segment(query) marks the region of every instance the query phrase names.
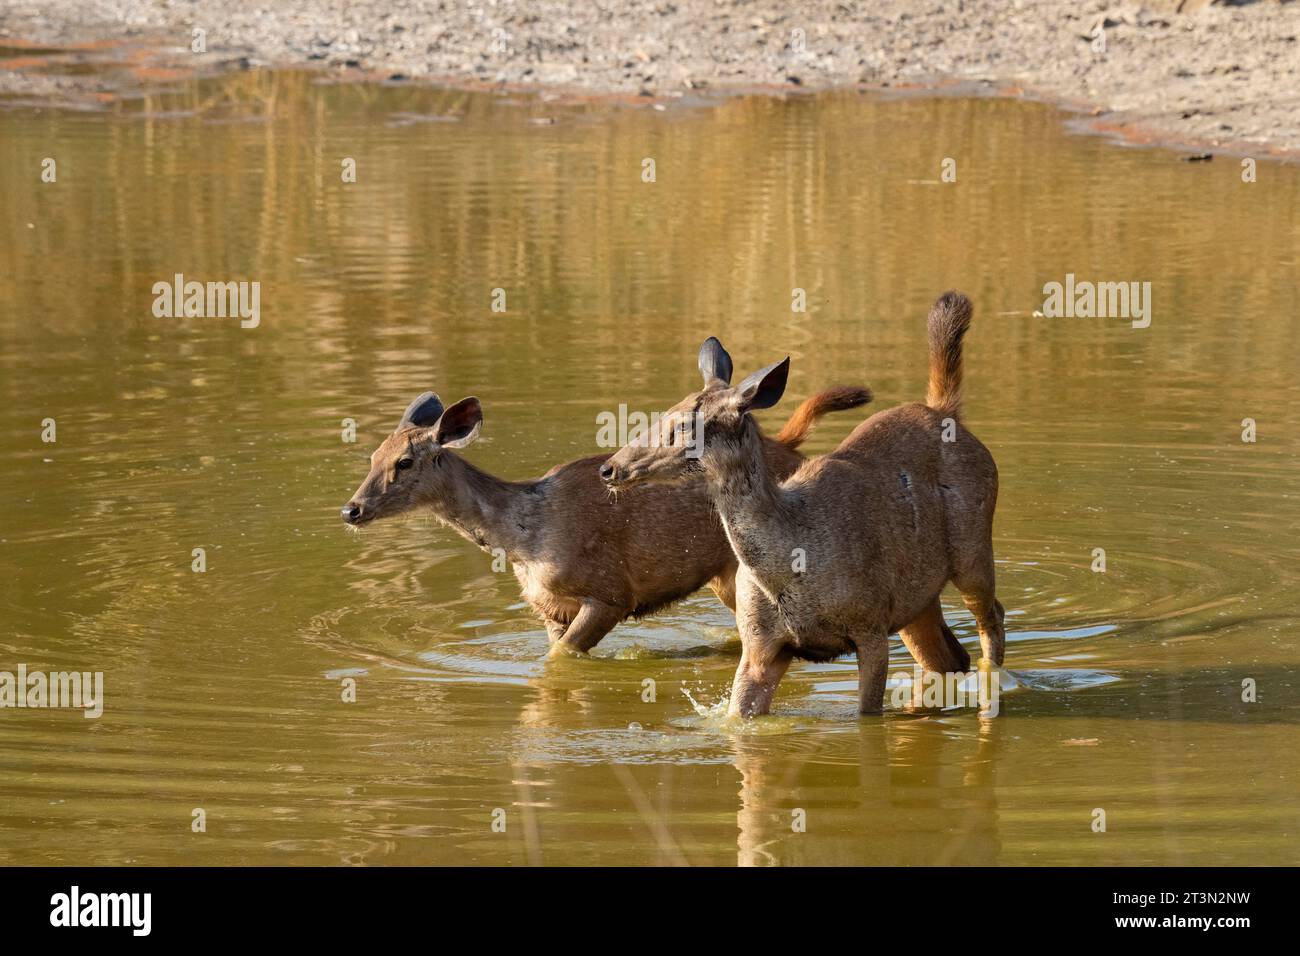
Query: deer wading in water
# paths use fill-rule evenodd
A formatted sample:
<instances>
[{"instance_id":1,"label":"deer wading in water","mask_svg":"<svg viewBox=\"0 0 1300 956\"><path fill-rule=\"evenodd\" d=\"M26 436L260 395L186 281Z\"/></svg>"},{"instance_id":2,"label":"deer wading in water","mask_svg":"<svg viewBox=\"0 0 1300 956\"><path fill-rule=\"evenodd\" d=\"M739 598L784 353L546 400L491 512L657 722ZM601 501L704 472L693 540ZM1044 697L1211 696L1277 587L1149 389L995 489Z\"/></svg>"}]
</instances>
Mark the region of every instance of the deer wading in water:
<instances>
[{"instance_id":1,"label":"deer wading in water","mask_svg":"<svg viewBox=\"0 0 1300 956\"><path fill-rule=\"evenodd\" d=\"M736 579L736 614L743 648L729 703L730 712L748 717L768 713L777 686L793 658L822 662L855 651L859 670L859 710L865 714L882 711L890 633L898 632L922 668L947 674L969 670L969 656L943 620L939 598L944 585L952 580L977 622L984 661L1000 668L1004 649L1004 607L996 600L992 529L998 486L997 468L987 448L962 426L962 342L973 312L968 297L951 291L936 300L928 319L930 362L927 400L879 412L860 424L832 453L805 462L785 480L764 465L764 444L751 412L775 405L785 390L789 359L758 371L733 388L729 385L731 360L717 339L706 340L699 355L707 383L664 414L658 440L627 445L599 467L601 477L610 488L627 488L641 482L702 478L740 563ZM704 433L694 438L697 454L688 455L678 437L683 421Z\"/></svg>"},{"instance_id":2,"label":"deer wading in water","mask_svg":"<svg viewBox=\"0 0 1300 956\"><path fill-rule=\"evenodd\" d=\"M340 514L354 528L427 506L439 520L490 553L503 553L511 563L524 597L544 622L554 651L588 651L623 619L651 614L708 584L728 607L735 609L735 578L737 563L702 480L675 486L647 487L612 496L597 474L606 456L588 457L557 466L539 479L519 482L502 480L474 466L458 453L478 437L483 415L479 400L470 396L446 408L434 393L426 392L412 401L394 431L372 454L370 472ZM753 429L758 457L774 481L789 476L806 460L797 450L819 418L828 412L859 407L871 399L867 389L838 387L805 400L774 440ZM706 380L729 379L732 370L710 364Z\"/></svg>"}]
</instances>

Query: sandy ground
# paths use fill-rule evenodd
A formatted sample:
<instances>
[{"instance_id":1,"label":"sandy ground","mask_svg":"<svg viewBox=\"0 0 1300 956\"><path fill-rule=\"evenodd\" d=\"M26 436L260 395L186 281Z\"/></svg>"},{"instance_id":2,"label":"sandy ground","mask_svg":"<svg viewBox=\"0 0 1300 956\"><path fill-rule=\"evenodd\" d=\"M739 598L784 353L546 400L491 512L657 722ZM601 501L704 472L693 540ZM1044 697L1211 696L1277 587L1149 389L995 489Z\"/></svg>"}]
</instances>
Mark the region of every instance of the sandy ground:
<instances>
[{"instance_id":1,"label":"sandy ground","mask_svg":"<svg viewBox=\"0 0 1300 956\"><path fill-rule=\"evenodd\" d=\"M454 83L486 83L668 97L693 89L818 88L849 85L890 86L958 82L989 83L997 92L1033 95L1090 110L1096 127L1138 139L1178 142L1245 152L1300 154L1300 3L1270 0L1231 6L1199 0L1159 0L1147 4L1037 0L576 0L468 0L0 0L0 47L20 41L57 45L123 40L151 45L155 55L206 70L229 64L314 64ZM9 49L0 60L0 90L42 96L95 81L61 75ZM194 28L205 30L206 53L190 52Z\"/></svg>"}]
</instances>

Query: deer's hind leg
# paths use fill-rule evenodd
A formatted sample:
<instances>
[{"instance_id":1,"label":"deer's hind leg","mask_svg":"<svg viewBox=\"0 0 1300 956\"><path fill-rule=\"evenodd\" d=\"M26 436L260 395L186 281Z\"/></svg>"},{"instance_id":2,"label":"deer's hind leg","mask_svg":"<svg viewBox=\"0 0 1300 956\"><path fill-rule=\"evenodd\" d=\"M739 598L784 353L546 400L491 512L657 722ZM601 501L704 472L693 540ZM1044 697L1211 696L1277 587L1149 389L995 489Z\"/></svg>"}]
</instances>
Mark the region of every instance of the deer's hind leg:
<instances>
[{"instance_id":1,"label":"deer's hind leg","mask_svg":"<svg viewBox=\"0 0 1300 956\"><path fill-rule=\"evenodd\" d=\"M957 639L944 620L939 597L937 594L924 611L899 631L901 639L918 664L924 671L944 674L966 672L970 667L970 655Z\"/></svg>"},{"instance_id":2,"label":"deer's hind leg","mask_svg":"<svg viewBox=\"0 0 1300 956\"><path fill-rule=\"evenodd\" d=\"M986 468L992 472L981 480L955 481L944 492L948 534L948 554L951 572L950 577L977 622L983 659L993 666L1002 667L1005 645L1004 610L995 593L995 565L992 541L992 525L997 496L996 472L989 458Z\"/></svg>"},{"instance_id":3,"label":"deer's hind leg","mask_svg":"<svg viewBox=\"0 0 1300 956\"><path fill-rule=\"evenodd\" d=\"M979 633L983 659L996 667L1002 667L1005 646L1004 609L995 594L995 571L991 542L953 570L953 582L961 593L964 603L974 616Z\"/></svg>"}]
</instances>

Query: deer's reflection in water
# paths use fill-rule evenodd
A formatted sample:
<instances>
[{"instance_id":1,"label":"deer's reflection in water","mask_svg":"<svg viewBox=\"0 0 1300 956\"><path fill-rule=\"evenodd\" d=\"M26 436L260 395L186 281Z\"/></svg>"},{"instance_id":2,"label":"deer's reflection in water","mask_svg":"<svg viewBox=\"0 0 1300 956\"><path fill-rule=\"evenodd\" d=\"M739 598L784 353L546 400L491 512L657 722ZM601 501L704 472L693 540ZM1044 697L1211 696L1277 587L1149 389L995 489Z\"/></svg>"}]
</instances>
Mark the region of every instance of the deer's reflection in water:
<instances>
[{"instance_id":1,"label":"deer's reflection in water","mask_svg":"<svg viewBox=\"0 0 1300 956\"><path fill-rule=\"evenodd\" d=\"M855 734L826 734L813 738L798 754L773 746L775 738L736 736L731 743L740 780L737 816L737 864L743 866L790 865L996 865L1001 854L996 787L1000 726L997 721L944 721L931 716L863 721Z\"/></svg>"}]
</instances>

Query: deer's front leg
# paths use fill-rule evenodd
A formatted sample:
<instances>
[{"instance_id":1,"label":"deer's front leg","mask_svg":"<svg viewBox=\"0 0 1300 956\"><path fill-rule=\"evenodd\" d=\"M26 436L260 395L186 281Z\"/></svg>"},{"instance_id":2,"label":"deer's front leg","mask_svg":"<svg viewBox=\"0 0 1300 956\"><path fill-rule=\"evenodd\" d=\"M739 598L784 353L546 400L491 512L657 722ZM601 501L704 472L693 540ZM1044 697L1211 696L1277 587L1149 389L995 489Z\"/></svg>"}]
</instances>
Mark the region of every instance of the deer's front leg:
<instances>
[{"instance_id":1,"label":"deer's front leg","mask_svg":"<svg viewBox=\"0 0 1300 956\"><path fill-rule=\"evenodd\" d=\"M729 715L749 718L769 713L776 688L788 668L793 655L787 640L787 635L775 608L742 567L736 578L736 611L742 646L742 655L733 683L728 710Z\"/></svg>"},{"instance_id":2,"label":"deer's front leg","mask_svg":"<svg viewBox=\"0 0 1300 956\"><path fill-rule=\"evenodd\" d=\"M769 654L759 653L753 654L747 649L742 651L741 660L734 679L727 715L749 718L768 714L776 688L788 667L793 655L783 643Z\"/></svg>"},{"instance_id":3,"label":"deer's front leg","mask_svg":"<svg viewBox=\"0 0 1300 956\"><path fill-rule=\"evenodd\" d=\"M552 645L549 657L567 651L586 652L597 644L626 615L622 609L595 601L584 601L578 613L563 631L563 635Z\"/></svg>"}]
</instances>

